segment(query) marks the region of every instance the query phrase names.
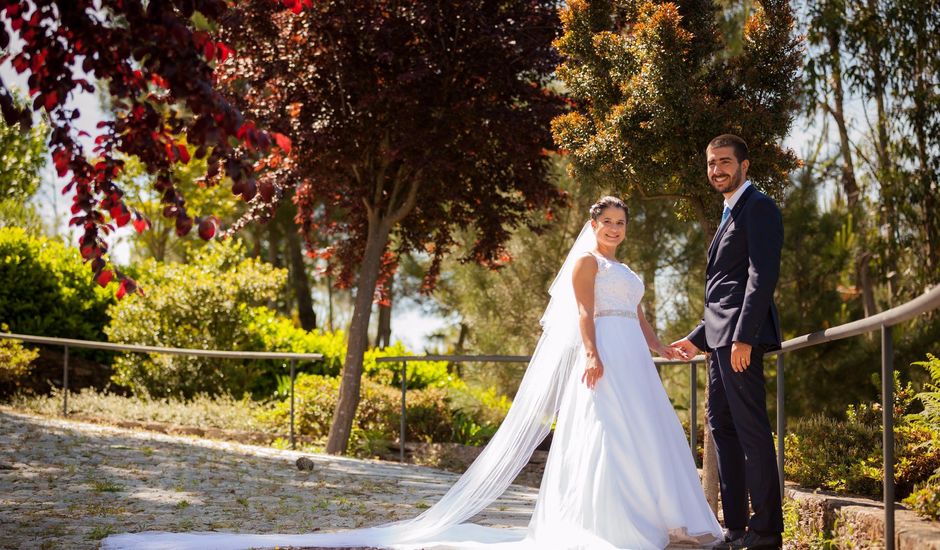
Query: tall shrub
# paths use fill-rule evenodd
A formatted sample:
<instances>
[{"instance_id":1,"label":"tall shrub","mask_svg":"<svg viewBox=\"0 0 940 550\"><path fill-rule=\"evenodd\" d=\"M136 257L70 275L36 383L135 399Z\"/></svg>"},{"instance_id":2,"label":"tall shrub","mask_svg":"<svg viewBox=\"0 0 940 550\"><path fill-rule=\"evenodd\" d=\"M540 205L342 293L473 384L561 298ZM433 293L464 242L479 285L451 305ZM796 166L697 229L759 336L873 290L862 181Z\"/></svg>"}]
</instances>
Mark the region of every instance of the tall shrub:
<instances>
[{"instance_id":1,"label":"tall shrub","mask_svg":"<svg viewBox=\"0 0 940 550\"><path fill-rule=\"evenodd\" d=\"M0 320L9 326L9 330L16 333L93 340L104 340L104 328L108 321L107 308L114 301L112 295L94 283L89 277L77 250L71 249L56 241L47 238L28 235L26 231L17 227L0 227Z\"/></svg>"},{"instance_id":2,"label":"tall shrub","mask_svg":"<svg viewBox=\"0 0 940 550\"><path fill-rule=\"evenodd\" d=\"M130 296L110 308L111 321L105 331L112 342L186 348L232 350L249 350L258 342L248 331L253 310L274 300L283 287L287 272L254 259L244 259L244 248L239 242L220 242L197 253L190 264L146 262L136 270L147 291L144 296ZM125 354L115 361L115 381L130 388L136 394L156 397L177 396L187 398L201 392L213 395L229 393L237 396L251 390L258 373L257 363L178 355L150 354Z\"/></svg>"}]
</instances>

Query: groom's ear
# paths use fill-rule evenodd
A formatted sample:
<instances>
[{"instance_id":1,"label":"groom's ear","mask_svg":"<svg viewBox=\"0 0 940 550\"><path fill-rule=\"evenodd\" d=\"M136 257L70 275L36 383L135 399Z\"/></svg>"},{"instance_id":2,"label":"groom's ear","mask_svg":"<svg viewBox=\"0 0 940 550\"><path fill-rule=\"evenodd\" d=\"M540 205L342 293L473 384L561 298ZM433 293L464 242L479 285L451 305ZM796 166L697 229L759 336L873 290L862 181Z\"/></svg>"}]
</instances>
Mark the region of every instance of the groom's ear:
<instances>
[{"instance_id":1,"label":"groom's ear","mask_svg":"<svg viewBox=\"0 0 940 550\"><path fill-rule=\"evenodd\" d=\"M741 169L743 173L744 176L746 177L748 169L749 169L749 161L750 160L746 159L741 162Z\"/></svg>"}]
</instances>

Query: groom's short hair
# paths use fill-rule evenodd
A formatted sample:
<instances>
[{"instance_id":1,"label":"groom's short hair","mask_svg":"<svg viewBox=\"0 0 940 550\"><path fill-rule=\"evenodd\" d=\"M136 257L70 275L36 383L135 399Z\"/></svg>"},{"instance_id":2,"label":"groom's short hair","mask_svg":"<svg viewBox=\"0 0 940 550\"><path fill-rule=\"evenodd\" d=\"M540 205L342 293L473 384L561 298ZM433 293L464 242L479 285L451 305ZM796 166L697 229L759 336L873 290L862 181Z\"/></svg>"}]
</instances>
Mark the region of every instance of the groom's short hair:
<instances>
[{"instance_id":1,"label":"groom's short hair","mask_svg":"<svg viewBox=\"0 0 940 550\"><path fill-rule=\"evenodd\" d=\"M732 147L736 158L739 163L749 159L749 151L746 142L739 136L732 134L722 134L712 139L706 148L706 152L710 149L728 147Z\"/></svg>"}]
</instances>

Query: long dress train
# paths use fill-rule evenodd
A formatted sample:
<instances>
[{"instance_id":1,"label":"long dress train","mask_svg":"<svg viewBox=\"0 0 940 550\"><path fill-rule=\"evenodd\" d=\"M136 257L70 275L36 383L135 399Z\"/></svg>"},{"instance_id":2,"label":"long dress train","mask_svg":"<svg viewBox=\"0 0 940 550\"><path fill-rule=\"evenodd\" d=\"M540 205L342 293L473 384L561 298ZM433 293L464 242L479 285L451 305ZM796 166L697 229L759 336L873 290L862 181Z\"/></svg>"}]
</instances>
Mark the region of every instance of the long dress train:
<instances>
[{"instance_id":1,"label":"long dress train","mask_svg":"<svg viewBox=\"0 0 940 550\"><path fill-rule=\"evenodd\" d=\"M672 541L694 541L705 545L718 539L722 532L705 499L685 435L659 379L635 314L644 290L642 280L626 266L597 255L598 273L595 282L595 323L598 352L606 370L593 391L580 382L585 360L578 330L571 276L574 262L595 245L589 223L585 225L552 287L552 297L543 319L543 333L506 419L477 460L440 501L413 520L349 531L310 534L146 533L112 535L103 541L102 549L241 549L281 546L347 547L370 546L399 549L432 548L506 550L550 549L631 550L662 549ZM558 418L533 517L527 529L499 529L464 523L502 494Z\"/></svg>"}]
</instances>

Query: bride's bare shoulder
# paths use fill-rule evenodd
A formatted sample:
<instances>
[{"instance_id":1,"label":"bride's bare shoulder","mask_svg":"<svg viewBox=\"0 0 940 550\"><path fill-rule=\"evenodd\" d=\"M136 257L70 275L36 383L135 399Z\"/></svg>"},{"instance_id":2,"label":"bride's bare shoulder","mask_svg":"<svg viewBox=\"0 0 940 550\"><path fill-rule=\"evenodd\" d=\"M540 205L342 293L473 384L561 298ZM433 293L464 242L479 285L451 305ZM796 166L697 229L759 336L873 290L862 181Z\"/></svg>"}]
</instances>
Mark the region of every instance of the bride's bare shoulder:
<instances>
[{"instance_id":1,"label":"bride's bare shoulder","mask_svg":"<svg viewBox=\"0 0 940 550\"><path fill-rule=\"evenodd\" d=\"M573 272L574 277L592 275L598 271L598 260L591 252L586 252L575 261Z\"/></svg>"}]
</instances>

